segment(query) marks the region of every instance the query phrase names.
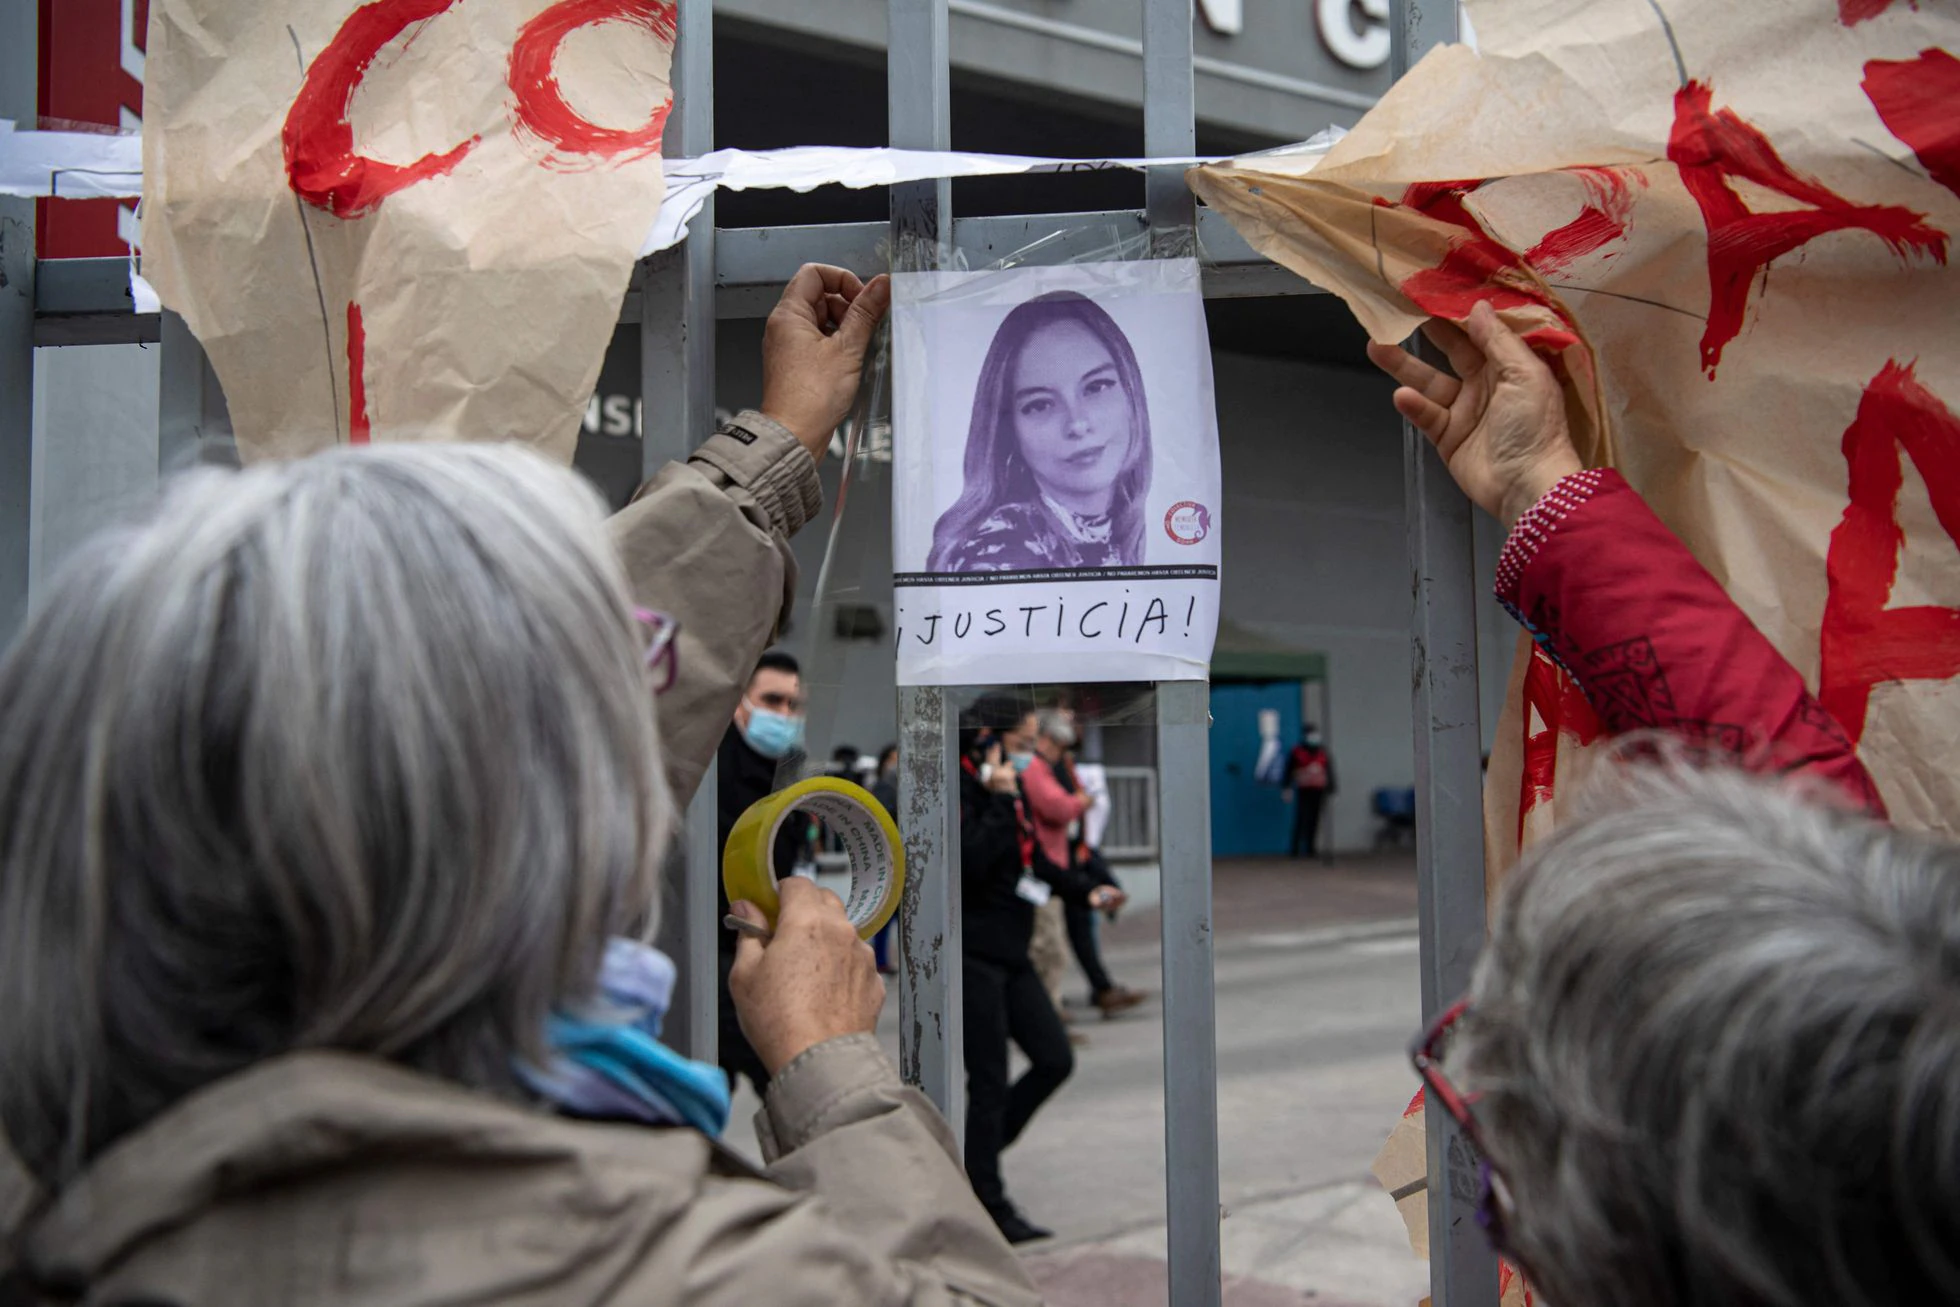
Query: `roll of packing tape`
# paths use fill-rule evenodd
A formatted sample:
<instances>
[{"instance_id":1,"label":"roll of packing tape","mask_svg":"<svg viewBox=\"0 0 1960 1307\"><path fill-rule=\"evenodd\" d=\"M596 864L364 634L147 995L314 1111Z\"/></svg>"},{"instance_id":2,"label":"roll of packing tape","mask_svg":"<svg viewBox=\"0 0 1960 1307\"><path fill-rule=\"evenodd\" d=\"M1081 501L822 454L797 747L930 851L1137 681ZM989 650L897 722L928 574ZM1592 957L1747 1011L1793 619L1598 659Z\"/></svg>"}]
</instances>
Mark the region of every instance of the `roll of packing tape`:
<instances>
[{"instance_id":1,"label":"roll of packing tape","mask_svg":"<svg viewBox=\"0 0 1960 1307\"><path fill-rule=\"evenodd\" d=\"M773 865L773 850L784 823L798 810L817 817L838 840L849 859L851 886L845 901L847 915L863 940L874 937L896 912L904 887L904 854L896 825L881 803L859 785L834 778L822 777L799 782L754 804L734 825L723 855L724 883L730 903L747 900L763 909L773 928L780 909L777 887L779 872Z\"/></svg>"}]
</instances>

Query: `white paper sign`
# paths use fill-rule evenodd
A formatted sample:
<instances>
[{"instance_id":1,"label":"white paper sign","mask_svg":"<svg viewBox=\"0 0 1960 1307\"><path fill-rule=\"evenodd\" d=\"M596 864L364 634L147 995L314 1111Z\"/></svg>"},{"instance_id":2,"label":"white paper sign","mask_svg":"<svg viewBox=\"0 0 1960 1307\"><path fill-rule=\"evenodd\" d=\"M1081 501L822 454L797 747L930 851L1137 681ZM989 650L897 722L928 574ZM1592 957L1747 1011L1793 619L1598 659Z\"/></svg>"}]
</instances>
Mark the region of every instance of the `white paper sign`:
<instances>
[{"instance_id":1,"label":"white paper sign","mask_svg":"<svg viewBox=\"0 0 1960 1307\"><path fill-rule=\"evenodd\" d=\"M1163 260L899 275L895 286L894 541L898 680L902 686L1206 680L1217 627L1221 482L1210 346L1196 261Z\"/></svg>"}]
</instances>

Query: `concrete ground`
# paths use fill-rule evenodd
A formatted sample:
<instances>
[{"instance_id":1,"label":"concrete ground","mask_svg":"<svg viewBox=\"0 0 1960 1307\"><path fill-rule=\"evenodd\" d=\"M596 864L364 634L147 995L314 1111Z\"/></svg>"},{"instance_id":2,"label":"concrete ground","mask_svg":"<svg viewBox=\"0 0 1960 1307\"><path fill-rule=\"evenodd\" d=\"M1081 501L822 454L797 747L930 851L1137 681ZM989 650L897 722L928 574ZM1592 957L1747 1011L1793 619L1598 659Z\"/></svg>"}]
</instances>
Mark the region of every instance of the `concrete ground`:
<instances>
[{"instance_id":1,"label":"concrete ground","mask_svg":"<svg viewBox=\"0 0 1960 1307\"><path fill-rule=\"evenodd\" d=\"M1413 859L1404 853L1323 865L1279 861L1222 863L1215 870L1220 1164L1226 1307L1412 1307L1427 1291L1427 1266L1411 1254L1401 1220L1367 1168L1416 1087L1404 1049L1419 1020ZM1105 961L1118 981L1152 992L1153 1001L1113 1022L1074 1008L1075 1028L1087 1036L1074 1075L1003 1159L1010 1193L1032 1220L1056 1230L1056 1238L1025 1249L1028 1266L1054 1307L1132 1307L1166 1302L1161 1005L1154 869L1126 873L1134 908L1104 934ZM729 1142L750 1151L754 1141L745 1123L756 1105L744 1089ZM895 1048L895 999L886 1010L887 1037ZM1072 975L1069 999L1081 1003L1083 984Z\"/></svg>"}]
</instances>

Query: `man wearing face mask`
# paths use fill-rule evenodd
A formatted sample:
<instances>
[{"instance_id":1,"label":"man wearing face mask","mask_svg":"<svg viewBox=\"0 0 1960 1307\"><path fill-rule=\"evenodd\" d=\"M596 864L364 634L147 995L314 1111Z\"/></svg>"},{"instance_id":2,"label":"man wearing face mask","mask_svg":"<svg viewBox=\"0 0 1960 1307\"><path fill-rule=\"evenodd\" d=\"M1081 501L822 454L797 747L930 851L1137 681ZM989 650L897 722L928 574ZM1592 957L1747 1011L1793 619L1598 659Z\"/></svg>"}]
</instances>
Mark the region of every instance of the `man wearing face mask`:
<instances>
[{"instance_id":1,"label":"man wearing face mask","mask_svg":"<svg viewBox=\"0 0 1960 1307\"><path fill-rule=\"evenodd\" d=\"M718 752L718 848L724 848L735 824L748 809L775 791L779 767L801 754L804 735L804 702L799 663L789 654L771 651L761 657ZM740 937L731 931L719 931L720 979L718 1063L731 1077L746 1076L759 1096L766 1091L770 1076L740 1028L727 984ZM796 814L779 830L774 850L775 867L786 870L796 865L809 823ZM718 921L728 915L730 905L717 875Z\"/></svg>"}]
</instances>

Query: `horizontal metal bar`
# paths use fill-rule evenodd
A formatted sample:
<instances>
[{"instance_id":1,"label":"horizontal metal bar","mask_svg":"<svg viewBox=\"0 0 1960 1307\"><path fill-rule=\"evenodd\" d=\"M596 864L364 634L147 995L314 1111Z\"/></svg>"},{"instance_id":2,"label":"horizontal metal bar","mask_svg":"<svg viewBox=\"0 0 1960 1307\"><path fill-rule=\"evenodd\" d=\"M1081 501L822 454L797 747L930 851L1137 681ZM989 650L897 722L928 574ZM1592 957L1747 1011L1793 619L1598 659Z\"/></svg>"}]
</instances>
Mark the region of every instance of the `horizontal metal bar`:
<instances>
[{"instance_id":1,"label":"horizontal metal bar","mask_svg":"<svg viewBox=\"0 0 1960 1307\"><path fill-rule=\"evenodd\" d=\"M718 230L717 313L722 320L765 317L796 268L811 261L864 269L885 267L889 223L865 222ZM133 314L126 258L43 260L36 283L36 343L43 345L153 343L161 337L158 316ZM1141 209L1066 214L963 218L954 222L954 245L967 266L984 268L1044 240L1033 261L1051 264L1085 258L1147 233L1147 222ZM1199 250L1205 266L1204 288L1207 298L1249 298L1322 293L1317 288L1258 254L1221 215L1210 210L1198 211ZM637 276L621 308L622 323L640 323L643 303Z\"/></svg>"}]
</instances>

